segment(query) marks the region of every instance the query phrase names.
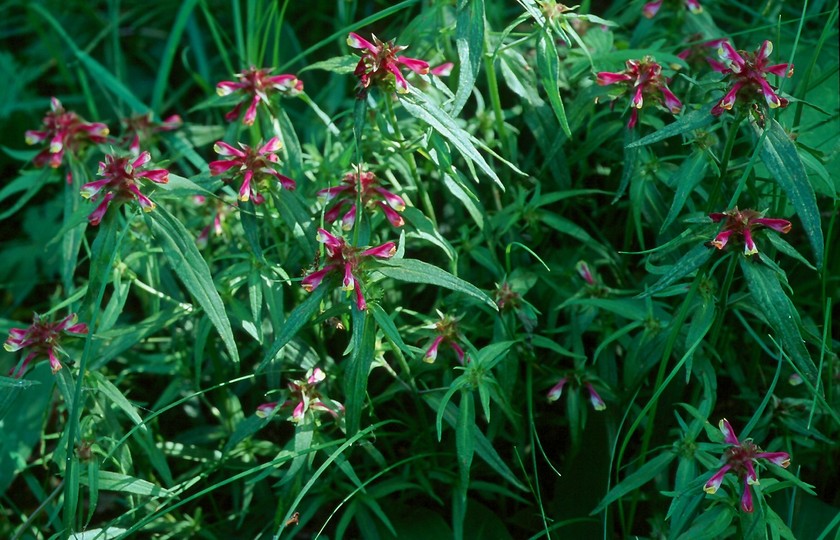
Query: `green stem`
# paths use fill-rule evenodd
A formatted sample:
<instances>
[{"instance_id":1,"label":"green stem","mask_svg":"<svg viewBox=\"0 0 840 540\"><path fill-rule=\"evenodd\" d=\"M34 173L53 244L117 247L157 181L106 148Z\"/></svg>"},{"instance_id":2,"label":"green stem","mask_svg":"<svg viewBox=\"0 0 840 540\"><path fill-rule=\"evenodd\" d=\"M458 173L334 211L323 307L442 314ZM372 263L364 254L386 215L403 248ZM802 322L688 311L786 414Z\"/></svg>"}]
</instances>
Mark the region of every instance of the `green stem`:
<instances>
[{"instance_id":1,"label":"green stem","mask_svg":"<svg viewBox=\"0 0 840 540\"><path fill-rule=\"evenodd\" d=\"M701 269L696 276L684 300L676 317L672 320L671 329L660 363L655 383L653 388L657 389L662 386L668 362L670 358L689 311L690 306L703 278L703 273ZM654 424L658 405L658 399L652 403L648 414L647 424L644 432L641 446L639 468L644 465L652 436L655 428ZM627 524L628 530L632 529L633 522L640 492L636 491L629 510Z\"/></svg>"},{"instance_id":2,"label":"green stem","mask_svg":"<svg viewBox=\"0 0 840 540\"><path fill-rule=\"evenodd\" d=\"M730 261L719 298L719 305L720 309L708 341L709 346L713 351L717 344L720 332L722 328L728 302L728 295L734 276L735 269L737 265L737 254L730 259Z\"/></svg>"},{"instance_id":3,"label":"green stem","mask_svg":"<svg viewBox=\"0 0 840 540\"><path fill-rule=\"evenodd\" d=\"M744 118L744 115L738 115L731 128L727 136L726 144L720 165L720 173L714 185L708 201L707 211L712 212L717 210L718 201L720 197L722 183L727 174L729 163L734 145L737 139L740 126Z\"/></svg>"},{"instance_id":4,"label":"green stem","mask_svg":"<svg viewBox=\"0 0 840 540\"><path fill-rule=\"evenodd\" d=\"M73 402L68 405L69 410L68 419L64 479L64 512L63 519L65 531L68 535L74 530L75 520L75 511L71 511L74 506L78 509L79 483L66 480L74 478L74 469L77 464L75 457L75 441L81 417L82 401L82 391L85 373L91 353L92 339L96 326L99 313L99 307L103 300L108 280L103 279L99 289L94 307L91 311L83 353L79 365L78 376L75 383ZM122 243L130 227L132 216L127 221L116 242L116 248L111 255L108 266L112 268L119 252L118 248ZM116 209L112 209L110 213L106 214L105 221L99 227L109 226L107 220L118 220L118 213ZM100 228L99 234L104 234Z\"/></svg>"}]
</instances>

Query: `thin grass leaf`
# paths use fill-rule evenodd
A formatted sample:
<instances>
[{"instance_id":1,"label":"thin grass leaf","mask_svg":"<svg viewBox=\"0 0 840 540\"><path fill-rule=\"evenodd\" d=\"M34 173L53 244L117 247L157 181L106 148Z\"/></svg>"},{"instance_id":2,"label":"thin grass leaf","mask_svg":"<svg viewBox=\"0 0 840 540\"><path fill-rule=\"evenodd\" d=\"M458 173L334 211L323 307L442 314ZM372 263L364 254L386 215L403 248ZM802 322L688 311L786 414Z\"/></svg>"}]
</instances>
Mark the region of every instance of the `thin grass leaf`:
<instances>
[{"instance_id":1,"label":"thin grass leaf","mask_svg":"<svg viewBox=\"0 0 840 540\"><path fill-rule=\"evenodd\" d=\"M669 212L660 229L660 235L677 218L689 197L704 177L708 164L705 155L703 151L698 150L688 157L674 173L671 178L670 185L676 184L677 188Z\"/></svg>"},{"instance_id":2,"label":"thin grass leaf","mask_svg":"<svg viewBox=\"0 0 840 540\"><path fill-rule=\"evenodd\" d=\"M715 118L711 113L712 106L708 106L685 114L674 122L654 132L628 144L627 148L636 148L658 142L677 135L681 135L710 125Z\"/></svg>"},{"instance_id":3,"label":"thin grass leaf","mask_svg":"<svg viewBox=\"0 0 840 540\"><path fill-rule=\"evenodd\" d=\"M672 284L695 271L703 265L711 256L714 250L702 244L698 244L687 253L678 261L653 285L637 296L640 298L651 296L665 289Z\"/></svg>"},{"instance_id":4,"label":"thin grass leaf","mask_svg":"<svg viewBox=\"0 0 840 540\"><path fill-rule=\"evenodd\" d=\"M599 513L612 503L629 494L648 482L667 468L670 464L678 455L673 452L667 451L653 458L614 487L610 491L590 514L591 516Z\"/></svg>"},{"instance_id":5,"label":"thin grass leaf","mask_svg":"<svg viewBox=\"0 0 840 540\"><path fill-rule=\"evenodd\" d=\"M198 2L198 0L184 0L181 4L174 22L168 33L167 41L162 52L156 54L158 60L157 67L157 74L152 94L151 105L151 109L159 113L162 107L164 94L169 84L169 76L171 72L173 61L186 26L189 19L192 15L193 10Z\"/></svg>"}]
</instances>

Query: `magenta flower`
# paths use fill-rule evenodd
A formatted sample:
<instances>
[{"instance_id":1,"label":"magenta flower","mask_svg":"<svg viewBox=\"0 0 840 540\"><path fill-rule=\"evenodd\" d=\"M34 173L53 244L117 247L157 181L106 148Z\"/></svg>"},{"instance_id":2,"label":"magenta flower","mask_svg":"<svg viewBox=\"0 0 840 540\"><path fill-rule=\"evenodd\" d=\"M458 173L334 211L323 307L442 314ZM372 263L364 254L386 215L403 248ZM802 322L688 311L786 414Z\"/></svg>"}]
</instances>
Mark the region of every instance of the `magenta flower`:
<instances>
[{"instance_id":1,"label":"magenta flower","mask_svg":"<svg viewBox=\"0 0 840 540\"><path fill-rule=\"evenodd\" d=\"M758 253L752 234L753 229L758 226L764 226L785 234L789 232L792 226L790 222L784 219L764 218L763 213L748 209L740 212L737 208L721 213L713 213L708 216L716 223L725 219L724 229L708 244L722 250L733 235L741 235L744 239L744 255L753 255Z\"/></svg>"},{"instance_id":2,"label":"magenta flower","mask_svg":"<svg viewBox=\"0 0 840 540\"><path fill-rule=\"evenodd\" d=\"M317 240L325 245L327 256L327 261L325 267L313 272L304 277L300 285L309 293L319 286L329 274L339 274L342 278L342 290L355 292L357 306L359 310L365 310L367 305L363 295L362 283L359 277L367 260L371 258L388 259L396 253L396 246L394 242L388 242L376 247L369 248L364 250L347 244L344 239L334 236L325 230L318 228Z\"/></svg>"},{"instance_id":3,"label":"magenta flower","mask_svg":"<svg viewBox=\"0 0 840 540\"><path fill-rule=\"evenodd\" d=\"M140 178L159 184L166 184L169 180L169 172L165 169L157 169L141 170L151 159L149 152L143 152L132 160L130 156L120 157L110 154L106 155L105 162L100 162L98 174L105 178L96 181L90 182L81 187L81 196L95 200L102 199L96 209L89 215L88 219L91 225L95 226L99 224L112 201L121 202L136 199L145 212L150 212L155 208L155 204L139 190Z\"/></svg>"},{"instance_id":4,"label":"magenta flower","mask_svg":"<svg viewBox=\"0 0 840 540\"><path fill-rule=\"evenodd\" d=\"M454 66L454 62L445 62L435 67L430 69L429 73L438 77L445 77L450 75Z\"/></svg>"},{"instance_id":5,"label":"magenta flower","mask_svg":"<svg viewBox=\"0 0 840 540\"><path fill-rule=\"evenodd\" d=\"M774 89L766 79L768 73L781 77L792 77L794 69L793 65L785 63L768 66L767 61L773 49L772 42L764 41L757 51L752 54L742 51L736 51L728 42L724 41L719 45L718 54L723 63L708 59L713 69L728 76L729 81L733 83L731 88L711 111L713 115L718 116L722 114L724 110L731 110L739 98L745 102L753 102L757 94L761 94L770 108L787 107L788 100L777 95Z\"/></svg>"},{"instance_id":6,"label":"magenta flower","mask_svg":"<svg viewBox=\"0 0 840 540\"><path fill-rule=\"evenodd\" d=\"M223 174L234 167L238 167L233 176L242 176L242 183L239 190L239 201L246 201L253 199L254 204L258 205L264 202L264 198L257 189L257 184L262 178L274 177L286 190L293 190L297 187L295 181L281 174L275 170L272 164L280 162L276 152L282 147L278 137L274 137L256 150L239 142L241 150L219 140L214 146L214 150L221 156L232 156L229 159L214 161L209 164L211 175L218 176Z\"/></svg>"},{"instance_id":7,"label":"magenta flower","mask_svg":"<svg viewBox=\"0 0 840 540\"><path fill-rule=\"evenodd\" d=\"M647 18L652 18L657 14L663 3L663 0L657 0L646 3L643 7L643 15ZM691 13L696 14L702 13L703 9L698 0L684 0L685 9L688 9Z\"/></svg>"},{"instance_id":8,"label":"magenta flower","mask_svg":"<svg viewBox=\"0 0 840 540\"><path fill-rule=\"evenodd\" d=\"M457 318L438 312L440 319L431 326L437 334L428 348L423 358L426 363L432 363L436 360L440 345L444 344L448 344L455 353L460 364L464 364L466 355L464 349L459 343L462 338L458 329Z\"/></svg>"},{"instance_id":9,"label":"magenta flower","mask_svg":"<svg viewBox=\"0 0 840 540\"><path fill-rule=\"evenodd\" d=\"M429 73L429 64L425 61L397 55L408 46L397 46L392 41L382 42L376 36L372 35L374 43L369 42L357 34L351 32L347 39L347 44L351 47L362 50L362 55L353 74L360 78L361 94L365 93L373 84L383 87L386 91L391 92L395 90L399 93L408 93L408 84L401 72L400 65L422 75Z\"/></svg>"},{"instance_id":10,"label":"magenta flower","mask_svg":"<svg viewBox=\"0 0 840 540\"><path fill-rule=\"evenodd\" d=\"M127 145L130 152L135 155L139 155L141 147L141 140L147 147L150 140L156 133L175 130L183 125L183 121L179 115L172 115L160 122L153 121L153 116L151 111L145 114L136 115L120 120L123 127L123 133L121 141L121 145Z\"/></svg>"},{"instance_id":11,"label":"magenta flower","mask_svg":"<svg viewBox=\"0 0 840 540\"><path fill-rule=\"evenodd\" d=\"M53 373L57 373L62 367L56 352L68 356L59 345L63 334L88 334L88 326L84 323L77 323L77 314L71 314L59 321L52 323L43 321L40 315L34 313L32 325L27 328L12 328L4 345L5 350L12 352L27 348L29 352L15 374L15 367L11 370L10 375L19 379L25 372L30 362L39 356L48 358Z\"/></svg>"},{"instance_id":12,"label":"magenta flower","mask_svg":"<svg viewBox=\"0 0 840 540\"><path fill-rule=\"evenodd\" d=\"M682 103L670 90L667 85L668 81L661 73L661 66L650 56L646 56L641 60L627 60L626 69L620 72L598 72L596 83L602 86L615 84L622 85L632 92L631 106L632 110L628 128L633 129L637 123L638 112L646 103L663 104L674 115L682 109Z\"/></svg>"},{"instance_id":13,"label":"magenta flower","mask_svg":"<svg viewBox=\"0 0 840 540\"><path fill-rule=\"evenodd\" d=\"M332 223L338 219L340 213L344 212L341 219L342 229L349 230L354 226L357 210L356 204L359 200L364 208L380 208L387 219L394 227L400 227L404 225L404 219L398 214L405 209L405 203L403 199L390 191L379 186L378 178L371 172L363 172L359 171L345 174L342 181L342 185L321 190L317 194L320 200L324 202L336 199L337 201L325 214L324 218L327 223ZM345 213L344 208L349 208Z\"/></svg>"},{"instance_id":14,"label":"magenta flower","mask_svg":"<svg viewBox=\"0 0 840 540\"><path fill-rule=\"evenodd\" d=\"M239 82L229 81L224 81L217 84L216 91L219 96L226 96L236 92L245 93L245 98L241 101L230 111L225 115L225 119L232 122L238 118L243 104L250 98L250 102L243 119L243 124L250 126L254 123L259 103L270 104L270 94L278 93L284 96L294 96L303 91L303 82L292 74L270 75L272 68L257 69L253 66L235 75Z\"/></svg>"},{"instance_id":15,"label":"magenta flower","mask_svg":"<svg viewBox=\"0 0 840 540\"><path fill-rule=\"evenodd\" d=\"M576 265L576 270L581 278L585 281L587 285L592 286L597 285L597 282L592 272L589 267L587 262L583 261L579 261Z\"/></svg>"},{"instance_id":16,"label":"magenta flower","mask_svg":"<svg viewBox=\"0 0 840 540\"><path fill-rule=\"evenodd\" d=\"M64 153L68 151L72 153L77 153L86 142L99 143L105 142L109 131L105 124L96 122L92 123L85 121L74 112L70 111L65 111L61 103L57 98L53 97L51 101L51 111L46 114L42 122L43 130L28 130L25 134L26 143L32 145L47 140L49 141L49 146L37 154L33 161L36 167L42 167L48 165L53 168L57 168L62 164Z\"/></svg>"},{"instance_id":17,"label":"magenta flower","mask_svg":"<svg viewBox=\"0 0 840 540\"><path fill-rule=\"evenodd\" d=\"M496 303L500 311L511 310L516 310L520 307L522 299L520 294L512 289L511 284L505 281L501 285L497 285L497 288L494 293Z\"/></svg>"},{"instance_id":18,"label":"magenta flower","mask_svg":"<svg viewBox=\"0 0 840 540\"><path fill-rule=\"evenodd\" d=\"M602 411L606 409L606 404L602 398L595 389L593 385L588 381L586 375L580 376L576 374L574 375L567 375L562 378L551 388L547 394L547 398L549 402L553 402L557 400L561 397L564 387L572 381L574 387L583 387L587 390L592 407L597 411Z\"/></svg>"},{"instance_id":19,"label":"magenta flower","mask_svg":"<svg viewBox=\"0 0 840 540\"><path fill-rule=\"evenodd\" d=\"M759 480L755 470L754 464L758 463L757 459L763 459L786 469L790 463L790 455L785 452L764 452L749 438L740 443L727 419L722 419L719 423L719 427L724 436L725 443L729 445L722 457L723 465L707 482L704 486L704 491L713 495L720 487L727 472L732 471L744 482L741 504L742 510L749 513L753 511L752 495L750 486L759 484Z\"/></svg>"},{"instance_id":20,"label":"magenta flower","mask_svg":"<svg viewBox=\"0 0 840 540\"><path fill-rule=\"evenodd\" d=\"M220 199L215 199L213 203L213 218L212 222L204 227L196 238L196 244L199 249L203 249L207 246L210 236L211 231L215 237L222 236L224 233L223 225L227 216L235 205L231 205ZM193 199L196 204L203 205L207 203L207 198L201 195L193 196Z\"/></svg>"},{"instance_id":21,"label":"magenta flower","mask_svg":"<svg viewBox=\"0 0 840 540\"><path fill-rule=\"evenodd\" d=\"M289 420L295 423L301 422L308 411L329 412L335 419L344 411L344 407L341 403L325 398L327 402L323 401L322 396L315 387L326 378L326 374L318 367L307 371L305 380L294 380L288 383L291 398L282 403L278 402L271 402L260 405L257 409L256 415L264 418L272 413L275 409L294 406L293 412Z\"/></svg>"}]
</instances>

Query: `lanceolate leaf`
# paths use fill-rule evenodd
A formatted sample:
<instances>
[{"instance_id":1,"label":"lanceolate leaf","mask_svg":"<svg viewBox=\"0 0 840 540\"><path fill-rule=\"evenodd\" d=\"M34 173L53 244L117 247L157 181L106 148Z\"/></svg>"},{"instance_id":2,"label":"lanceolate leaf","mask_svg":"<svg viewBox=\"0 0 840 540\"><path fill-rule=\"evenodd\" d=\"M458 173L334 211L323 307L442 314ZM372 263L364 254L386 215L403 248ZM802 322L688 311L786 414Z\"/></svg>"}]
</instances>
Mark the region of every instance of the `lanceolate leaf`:
<instances>
[{"instance_id":1,"label":"lanceolate leaf","mask_svg":"<svg viewBox=\"0 0 840 540\"><path fill-rule=\"evenodd\" d=\"M239 356L229 320L223 303L215 287L212 276L206 262L197 249L194 238L181 222L169 213L165 208L158 206L156 210L146 215L148 223L174 272L205 312L217 330L232 360L238 365Z\"/></svg>"},{"instance_id":2,"label":"lanceolate leaf","mask_svg":"<svg viewBox=\"0 0 840 540\"><path fill-rule=\"evenodd\" d=\"M459 127L452 117L427 98L420 92L415 92L401 99L402 106L412 115L427 124L439 133L467 159L474 163L503 189L503 185L497 174L478 151L472 141L472 137L466 131Z\"/></svg>"},{"instance_id":3,"label":"lanceolate leaf","mask_svg":"<svg viewBox=\"0 0 840 540\"><path fill-rule=\"evenodd\" d=\"M643 146L658 142L674 136L690 132L703 127L712 123L714 117L711 113L711 106L705 108L687 113L676 121L655 132L630 143L626 146L629 148L634 148Z\"/></svg>"},{"instance_id":4,"label":"lanceolate leaf","mask_svg":"<svg viewBox=\"0 0 840 540\"><path fill-rule=\"evenodd\" d=\"M614 487L590 514L591 515L599 513L609 505L624 496L629 494L651 480L658 474L665 470L676 457L675 453L668 451L657 456L649 461Z\"/></svg>"},{"instance_id":5,"label":"lanceolate leaf","mask_svg":"<svg viewBox=\"0 0 840 540\"><path fill-rule=\"evenodd\" d=\"M450 113L457 116L472 93L478 74L483 50L485 29L484 12L484 0L468 0L457 7L456 32L456 46L458 51L459 65L458 87L456 93L455 100Z\"/></svg>"},{"instance_id":6,"label":"lanceolate leaf","mask_svg":"<svg viewBox=\"0 0 840 540\"><path fill-rule=\"evenodd\" d=\"M800 317L792 303L785 293L777 275L774 270L759 261L742 258L741 267L749 287L753 299L780 341L783 347L797 368L815 385L817 380L817 370L803 341L799 329Z\"/></svg>"},{"instance_id":7,"label":"lanceolate leaf","mask_svg":"<svg viewBox=\"0 0 840 540\"><path fill-rule=\"evenodd\" d=\"M801 222L815 255L815 262L818 269L822 267L824 252L824 240L814 191L808 179L807 174L794 144L778 122L771 120L762 145L760 149L760 156L777 183L787 195Z\"/></svg>"},{"instance_id":8,"label":"lanceolate leaf","mask_svg":"<svg viewBox=\"0 0 840 540\"><path fill-rule=\"evenodd\" d=\"M698 150L685 160L673 176L676 183L676 192L671 207L667 216L661 227L660 232L664 231L678 216L689 196L694 190L697 185L703 178L707 168L707 161L703 152Z\"/></svg>"},{"instance_id":9,"label":"lanceolate leaf","mask_svg":"<svg viewBox=\"0 0 840 540\"><path fill-rule=\"evenodd\" d=\"M638 296L642 297L650 296L664 289L675 282L691 273L704 264L711 256L714 250L701 243L697 245L672 266L670 270L665 274L652 286Z\"/></svg>"},{"instance_id":10,"label":"lanceolate leaf","mask_svg":"<svg viewBox=\"0 0 840 540\"><path fill-rule=\"evenodd\" d=\"M539 38L537 46L537 64L540 80L548 96L552 108L557 118L564 133L570 138L572 137L562 100L559 93L559 60L553 36L548 31L544 31Z\"/></svg>"},{"instance_id":11,"label":"lanceolate leaf","mask_svg":"<svg viewBox=\"0 0 840 540\"><path fill-rule=\"evenodd\" d=\"M373 316L366 311L362 312L353 307L352 322L352 344L353 348L350 358L345 365L344 377L346 401L346 426L348 436L352 436L360 429L361 414L366 395L368 377L375 352L376 324Z\"/></svg>"},{"instance_id":12,"label":"lanceolate leaf","mask_svg":"<svg viewBox=\"0 0 840 540\"><path fill-rule=\"evenodd\" d=\"M377 270L386 276L402 281L413 283L425 283L444 287L465 294L486 304L494 309L498 309L494 301L485 293L473 285L437 267L419 260L411 259L383 260Z\"/></svg>"},{"instance_id":13,"label":"lanceolate leaf","mask_svg":"<svg viewBox=\"0 0 840 540\"><path fill-rule=\"evenodd\" d=\"M318 310L322 299L331 286L330 280L325 280L321 285L309 294L306 299L302 302L291 312L283 325L280 329L271 348L255 371L260 372L275 358L280 351L297 333L310 319L314 313Z\"/></svg>"}]
</instances>

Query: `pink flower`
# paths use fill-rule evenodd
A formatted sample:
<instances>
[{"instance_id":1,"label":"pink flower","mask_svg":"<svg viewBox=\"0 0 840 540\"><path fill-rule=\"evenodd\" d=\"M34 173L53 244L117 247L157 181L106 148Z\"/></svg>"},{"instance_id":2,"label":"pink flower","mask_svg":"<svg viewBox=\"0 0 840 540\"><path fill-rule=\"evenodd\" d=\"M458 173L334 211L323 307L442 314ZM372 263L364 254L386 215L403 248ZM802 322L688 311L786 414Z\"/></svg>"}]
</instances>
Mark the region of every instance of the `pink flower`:
<instances>
[{"instance_id":1,"label":"pink flower","mask_svg":"<svg viewBox=\"0 0 840 540\"><path fill-rule=\"evenodd\" d=\"M217 237L224 234L223 224L227 216L235 205L231 205L220 199L215 199L213 203L213 218L212 222L204 227L196 238L196 244L199 249L203 249L207 246L211 232ZM198 204L202 205L206 203L206 197L199 195L194 197L194 201Z\"/></svg>"},{"instance_id":2,"label":"pink flower","mask_svg":"<svg viewBox=\"0 0 840 540\"><path fill-rule=\"evenodd\" d=\"M183 121L179 115L172 115L160 122L153 121L153 116L151 111L145 114L135 115L122 119L123 131L122 139L120 144L127 145L130 152L135 155L139 155L141 147L141 141L148 147L149 141L156 133L175 130L183 125Z\"/></svg>"},{"instance_id":3,"label":"pink flower","mask_svg":"<svg viewBox=\"0 0 840 540\"><path fill-rule=\"evenodd\" d=\"M585 373L568 373L563 377L551 388L547 394L547 401L552 402L556 401L561 397L563 390L567 384L571 384L573 388L578 388L582 387L586 388L590 402L594 410L598 411L602 411L606 409L606 404L589 380L589 376Z\"/></svg>"},{"instance_id":4,"label":"pink flower","mask_svg":"<svg viewBox=\"0 0 840 540\"><path fill-rule=\"evenodd\" d=\"M727 419L722 419L719 423L719 427L724 436L725 444L729 445L722 457L723 465L707 482L702 489L712 495L720 488L725 476L729 471L733 471L744 483L741 504L743 512L753 512L753 504L750 486L760 484L755 469L758 459L763 459L786 469L790 463L790 455L785 452L764 452L749 438L740 443Z\"/></svg>"},{"instance_id":5,"label":"pink flower","mask_svg":"<svg viewBox=\"0 0 840 540\"><path fill-rule=\"evenodd\" d=\"M41 167L48 165L53 168L57 168L62 164L64 153L68 151L72 153L78 152L86 142L99 143L105 142L109 131L107 126L102 123L91 123L85 121L72 111L65 111L61 103L57 98L53 97L51 101L51 111L46 114L43 120L43 130L26 130L25 137L26 143L31 145L44 141L49 141L49 146L37 154L33 161L36 167Z\"/></svg>"},{"instance_id":6,"label":"pink flower","mask_svg":"<svg viewBox=\"0 0 840 540\"><path fill-rule=\"evenodd\" d=\"M371 258L388 259L396 253L396 246L394 242L388 242L376 247L363 249L348 245L343 238L334 236L324 229L318 228L317 240L325 245L327 256L326 265L321 269L310 273L302 279L301 285L308 293L319 286L327 276L338 274L342 280L342 290L355 292L357 306L359 310L365 310L367 306L362 291L362 284L359 277L367 260Z\"/></svg>"},{"instance_id":7,"label":"pink flower","mask_svg":"<svg viewBox=\"0 0 840 540\"><path fill-rule=\"evenodd\" d=\"M100 162L98 174L105 178L101 180L90 182L81 187L81 196L95 200L100 200L100 204L88 217L90 224L94 226L99 224L112 201L121 202L135 199L146 213L156 208L154 203L140 191L140 178L159 184L166 184L169 180L167 169L157 169L141 170L151 159L149 152L144 152L134 158L128 156L120 157L110 154L106 155L105 162Z\"/></svg>"},{"instance_id":8,"label":"pink flower","mask_svg":"<svg viewBox=\"0 0 840 540\"><path fill-rule=\"evenodd\" d=\"M245 98L241 101L230 111L225 116L226 120L233 121L239 117L242 105L250 99L249 105L243 119L243 124L250 126L254 123L259 103L270 105L270 94L277 93L289 97L294 96L303 91L303 83L293 74L270 75L272 68L257 69L253 66L235 75L239 82L225 81L218 83L216 88L218 96L226 96L236 92L245 93Z\"/></svg>"},{"instance_id":9,"label":"pink flower","mask_svg":"<svg viewBox=\"0 0 840 540\"><path fill-rule=\"evenodd\" d=\"M721 213L713 213L708 216L716 223L725 219L724 229L708 244L721 250L725 247L733 235L743 237L745 255L753 255L758 253L752 234L753 229L758 226L764 226L785 234L789 232L792 226L790 222L783 219L763 218L763 213L748 209L740 212L737 208Z\"/></svg>"},{"instance_id":10,"label":"pink flower","mask_svg":"<svg viewBox=\"0 0 840 540\"><path fill-rule=\"evenodd\" d=\"M279 159L276 153L281 147L278 137L274 137L256 150L239 142L241 150L219 140L214 146L214 150L221 156L231 156L229 159L214 161L209 164L211 175L218 176L233 168L237 168L233 176L242 176L242 183L239 190L239 201L246 201L253 199L254 204L258 205L263 202L264 198L257 189L257 184L262 178L274 177L284 189L293 190L297 187L295 181L281 174L274 169L273 164L278 163Z\"/></svg>"},{"instance_id":11,"label":"pink flower","mask_svg":"<svg viewBox=\"0 0 840 540\"><path fill-rule=\"evenodd\" d=\"M711 111L713 115L718 116L726 110L731 110L738 99L745 102L753 102L758 94L762 95L769 108L787 107L788 100L777 95L774 89L766 79L768 73L781 77L791 77L793 73L793 65L785 63L768 66L767 61L773 49L772 43L766 40L753 55L744 51L736 51L728 42L724 41L719 45L718 54L723 63L710 59L709 62L712 68L726 75L732 85L730 89Z\"/></svg>"},{"instance_id":12,"label":"pink flower","mask_svg":"<svg viewBox=\"0 0 840 540\"><path fill-rule=\"evenodd\" d=\"M661 7L663 0L657 0L646 3L643 7L643 15L647 18L651 18L656 15ZM684 0L685 8L689 10L691 13L696 14L702 13L703 9L698 0Z\"/></svg>"},{"instance_id":13,"label":"pink flower","mask_svg":"<svg viewBox=\"0 0 840 540\"><path fill-rule=\"evenodd\" d=\"M499 285L498 285L494 294L496 303L500 311L511 310L516 310L520 307L522 299L521 295L512 289L511 285L506 281Z\"/></svg>"},{"instance_id":14,"label":"pink flower","mask_svg":"<svg viewBox=\"0 0 840 540\"><path fill-rule=\"evenodd\" d=\"M364 94L374 84L389 92L408 93L408 84L401 71L400 66L404 66L418 74L424 75L429 73L429 64L425 61L397 55L408 46L396 46L393 41L383 42L372 34L373 43L369 42L357 34L350 32L346 43L351 47L362 50L362 55L353 74L360 78L361 93Z\"/></svg>"},{"instance_id":15,"label":"pink flower","mask_svg":"<svg viewBox=\"0 0 840 540\"><path fill-rule=\"evenodd\" d=\"M650 56L646 56L641 60L627 60L626 69L620 72L598 72L596 83L602 86L617 84L625 86L632 94L631 103L632 113L627 127L633 129L637 123L638 112L647 102L665 106L672 114L678 113L682 107L682 103L670 90L667 85L668 81L661 73L661 66Z\"/></svg>"},{"instance_id":16,"label":"pink flower","mask_svg":"<svg viewBox=\"0 0 840 540\"><path fill-rule=\"evenodd\" d=\"M398 214L405 209L405 203L403 199L390 191L380 187L376 176L371 172L364 172L358 171L345 174L342 185L321 190L316 194L324 202L334 200L338 200L325 214L324 218L327 223L332 223L338 219L340 214L344 212L341 221L342 229L349 230L353 228L355 222L357 209L356 204L360 200L363 208L379 208L391 224L396 227L404 226L404 219Z\"/></svg>"},{"instance_id":17,"label":"pink flower","mask_svg":"<svg viewBox=\"0 0 840 540\"><path fill-rule=\"evenodd\" d=\"M430 73L438 77L445 77L450 75L454 66L454 62L445 62L435 67L430 69Z\"/></svg>"},{"instance_id":18,"label":"pink flower","mask_svg":"<svg viewBox=\"0 0 840 540\"><path fill-rule=\"evenodd\" d=\"M446 342L455 353L460 364L464 365L466 353L459 343L461 336L458 328L457 319L449 315L445 315L438 311L440 319L431 326L438 333L428 348L424 356L423 360L428 363L433 363L437 358L439 346Z\"/></svg>"},{"instance_id":19,"label":"pink flower","mask_svg":"<svg viewBox=\"0 0 840 540\"><path fill-rule=\"evenodd\" d=\"M326 398L326 403L316 388L319 383L326 379L326 374L318 367L307 371L305 380L294 380L288 383L291 398L282 403L272 402L260 405L257 409L256 416L266 417L278 408L295 406L289 420L295 423L301 422L308 411L328 412L336 419L344 410L344 406L340 403Z\"/></svg>"},{"instance_id":20,"label":"pink flower","mask_svg":"<svg viewBox=\"0 0 840 540\"><path fill-rule=\"evenodd\" d=\"M36 357L45 356L49 359L50 365L53 373L57 373L62 367L56 353L66 354L60 346L62 334L88 334L88 328L86 324L77 322L77 314L71 314L57 322L53 323L43 321L40 315L34 313L32 325L27 328L12 328L4 345L5 350L13 352L23 349L29 349L29 353L25 358L15 374L14 367L9 375L19 378L24 374L30 362Z\"/></svg>"}]
</instances>

